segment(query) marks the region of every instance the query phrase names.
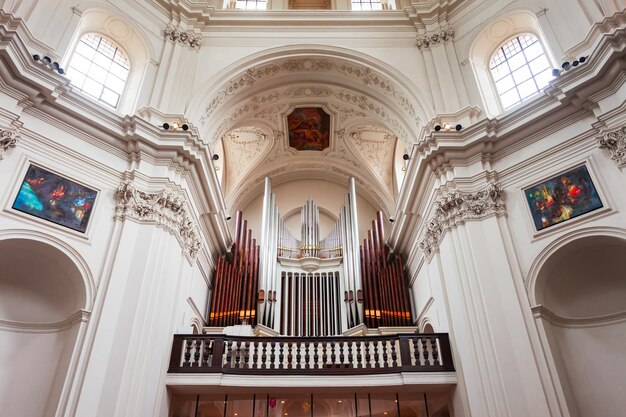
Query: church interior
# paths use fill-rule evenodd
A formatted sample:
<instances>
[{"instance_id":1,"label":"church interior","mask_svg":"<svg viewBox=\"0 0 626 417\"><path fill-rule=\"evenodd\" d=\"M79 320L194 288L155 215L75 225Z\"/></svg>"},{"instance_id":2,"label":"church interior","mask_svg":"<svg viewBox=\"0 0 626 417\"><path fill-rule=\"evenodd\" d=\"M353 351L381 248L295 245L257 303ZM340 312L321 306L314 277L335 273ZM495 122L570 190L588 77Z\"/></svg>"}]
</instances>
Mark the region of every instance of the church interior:
<instances>
[{"instance_id":1,"label":"church interior","mask_svg":"<svg viewBox=\"0 0 626 417\"><path fill-rule=\"evenodd\" d=\"M625 0L0 0L0 409L5 417L620 417L626 408L626 278L626 21Z\"/></svg>"}]
</instances>

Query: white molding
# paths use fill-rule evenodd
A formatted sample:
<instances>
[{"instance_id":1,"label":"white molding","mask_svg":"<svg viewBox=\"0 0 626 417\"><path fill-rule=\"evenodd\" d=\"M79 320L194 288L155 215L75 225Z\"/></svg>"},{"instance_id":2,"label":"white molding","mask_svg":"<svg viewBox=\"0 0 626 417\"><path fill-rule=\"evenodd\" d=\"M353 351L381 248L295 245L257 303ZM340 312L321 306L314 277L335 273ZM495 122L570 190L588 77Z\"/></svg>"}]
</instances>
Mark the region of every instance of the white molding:
<instances>
[{"instance_id":1,"label":"white molding","mask_svg":"<svg viewBox=\"0 0 626 417\"><path fill-rule=\"evenodd\" d=\"M543 319L556 326L570 328L582 328L608 326L624 322L626 322L626 311L623 311L606 315L580 318L566 317L560 316L550 310L542 305L537 305L531 308L533 315L536 319Z\"/></svg>"},{"instance_id":2,"label":"white molding","mask_svg":"<svg viewBox=\"0 0 626 417\"><path fill-rule=\"evenodd\" d=\"M76 324L82 322L88 322L91 312L81 309L67 318L57 322L49 322L43 323L14 321L4 320L0 319L0 331L4 331L24 333L54 333L61 332L70 328Z\"/></svg>"}]
</instances>

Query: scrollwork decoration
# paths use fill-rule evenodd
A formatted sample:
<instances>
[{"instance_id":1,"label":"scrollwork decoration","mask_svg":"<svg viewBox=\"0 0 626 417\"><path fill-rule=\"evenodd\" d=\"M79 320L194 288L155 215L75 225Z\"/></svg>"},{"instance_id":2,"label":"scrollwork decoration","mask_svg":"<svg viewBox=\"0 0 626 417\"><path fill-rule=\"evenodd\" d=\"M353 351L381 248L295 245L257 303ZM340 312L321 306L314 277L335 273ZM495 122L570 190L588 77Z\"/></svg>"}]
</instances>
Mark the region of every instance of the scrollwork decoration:
<instances>
[{"instance_id":1,"label":"scrollwork decoration","mask_svg":"<svg viewBox=\"0 0 626 417\"><path fill-rule=\"evenodd\" d=\"M435 211L432 217L428 221L419 243L420 248L423 252L426 258L430 260L437 249L442 238L446 231L466 222L472 220L476 220L495 215L501 215L505 213L506 209L502 188L497 184L490 184L486 189L473 193L453 192L444 196L435 203Z\"/></svg>"},{"instance_id":2,"label":"scrollwork decoration","mask_svg":"<svg viewBox=\"0 0 626 417\"><path fill-rule=\"evenodd\" d=\"M126 181L119 184L116 194L115 220L122 220L131 219L141 223L155 224L176 236L186 256L190 262L194 262L202 245L196 223L190 217L186 201L179 195L167 190L154 193L150 193L138 190L132 181Z\"/></svg>"}]
</instances>

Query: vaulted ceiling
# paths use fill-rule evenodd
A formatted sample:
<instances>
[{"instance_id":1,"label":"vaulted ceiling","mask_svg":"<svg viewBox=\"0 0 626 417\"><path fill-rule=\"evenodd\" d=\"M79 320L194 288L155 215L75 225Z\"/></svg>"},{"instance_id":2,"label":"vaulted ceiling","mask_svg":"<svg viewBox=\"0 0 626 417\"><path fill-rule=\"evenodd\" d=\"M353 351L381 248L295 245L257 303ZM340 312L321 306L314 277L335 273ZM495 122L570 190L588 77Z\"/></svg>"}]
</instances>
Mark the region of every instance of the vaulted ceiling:
<instances>
[{"instance_id":1,"label":"vaulted ceiling","mask_svg":"<svg viewBox=\"0 0 626 417\"><path fill-rule=\"evenodd\" d=\"M265 176L270 176L274 184L303 179L318 179L346 185L348 177L355 177L359 193L375 207L388 213L393 212L399 183L402 179L397 168L403 164L402 155L408 149L422 127L426 112L412 89L407 88L403 79L380 62L356 62L360 57L336 53L304 51L287 51L284 57L256 58L255 63L232 69L198 96L195 117L202 133L210 148L221 157L218 162L226 203L230 210L241 209L262 192L262 183ZM330 146L323 150L297 150L289 145L287 117L294 109L304 107L322 108L330 117Z\"/></svg>"}]
</instances>

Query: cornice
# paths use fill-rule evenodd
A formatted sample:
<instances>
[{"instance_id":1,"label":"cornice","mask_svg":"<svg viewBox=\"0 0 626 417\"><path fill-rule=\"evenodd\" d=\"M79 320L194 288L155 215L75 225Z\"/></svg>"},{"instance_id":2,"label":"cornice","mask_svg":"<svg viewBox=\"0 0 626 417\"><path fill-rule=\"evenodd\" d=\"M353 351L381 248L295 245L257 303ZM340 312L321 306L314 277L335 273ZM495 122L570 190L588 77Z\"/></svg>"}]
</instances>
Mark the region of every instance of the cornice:
<instances>
[{"instance_id":1,"label":"cornice","mask_svg":"<svg viewBox=\"0 0 626 417\"><path fill-rule=\"evenodd\" d=\"M230 233L224 216L225 206L218 179L214 169L209 150L201 140L197 130L193 127L187 131L164 131L154 122L162 115L156 111L143 110L149 120L140 115L120 115L104 107L83 95L74 91L68 79L51 71L45 71L33 61L30 53L32 36L23 21L0 12L0 78L7 87L7 93L18 100L21 111L58 127L108 153L127 160L131 165L143 160L154 164L166 166L184 178L192 180L189 186L193 191L193 201L199 212L209 216L203 216L211 246L223 252L230 246Z\"/></svg>"},{"instance_id":2,"label":"cornice","mask_svg":"<svg viewBox=\"0 0 626 417\"><path fill-rule=\"evenodd\" d=\"M166 230L176 236L189 262L193 264L202 246L196 221L192 219L187 202L181 194L168 189L154 193L138 190L135 184L131 181L124 181L119 186L115 195L116 205L114 219L123 221L129 219L142 223L153 224Z\"/></svg>"}]
</instances>

